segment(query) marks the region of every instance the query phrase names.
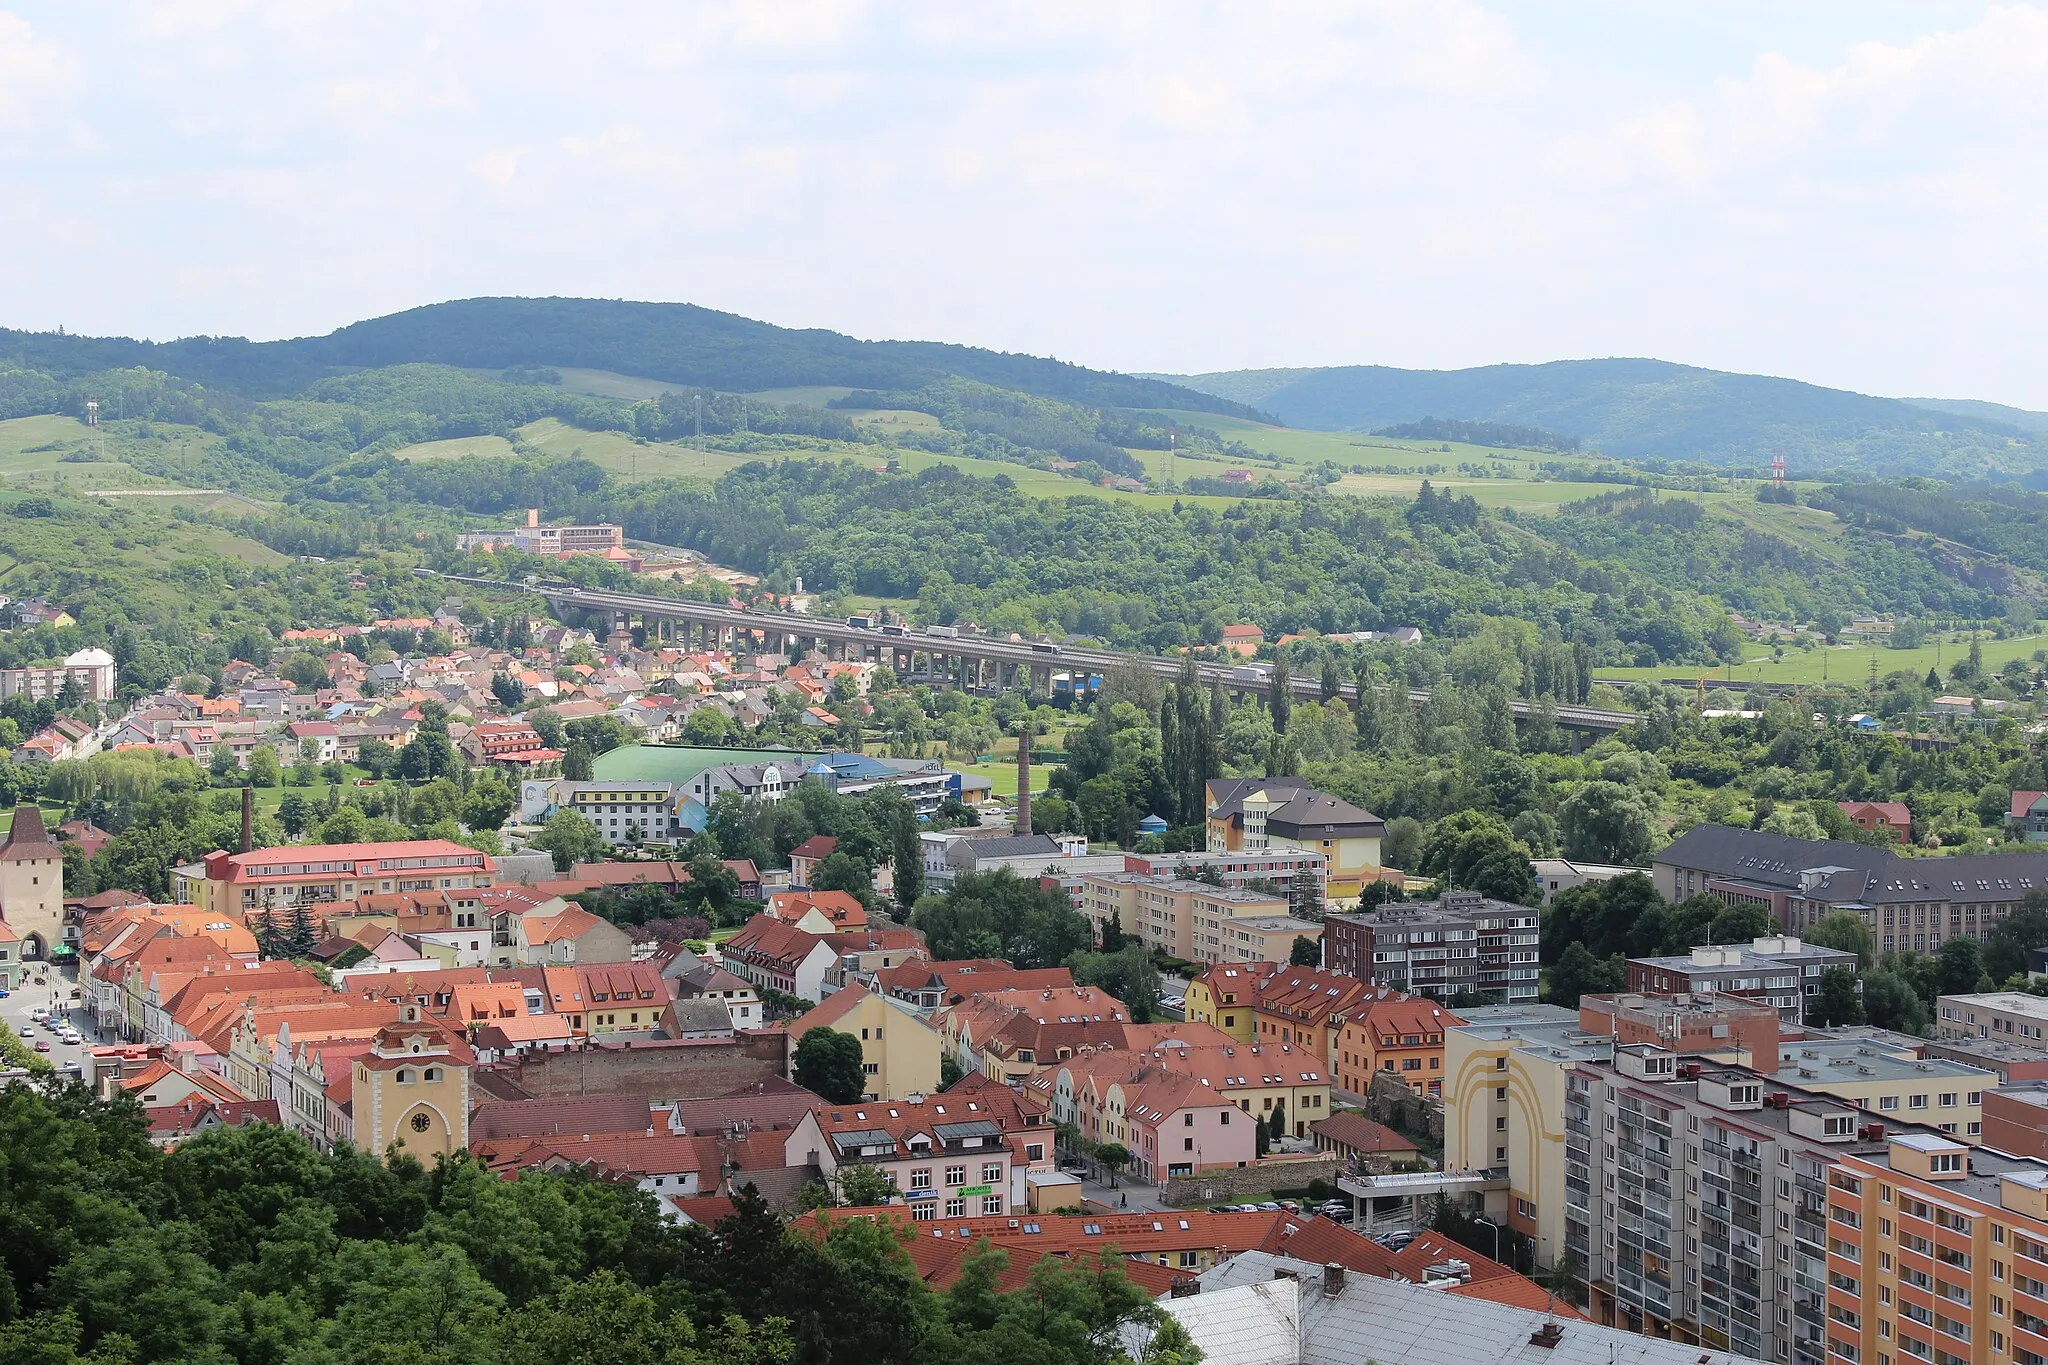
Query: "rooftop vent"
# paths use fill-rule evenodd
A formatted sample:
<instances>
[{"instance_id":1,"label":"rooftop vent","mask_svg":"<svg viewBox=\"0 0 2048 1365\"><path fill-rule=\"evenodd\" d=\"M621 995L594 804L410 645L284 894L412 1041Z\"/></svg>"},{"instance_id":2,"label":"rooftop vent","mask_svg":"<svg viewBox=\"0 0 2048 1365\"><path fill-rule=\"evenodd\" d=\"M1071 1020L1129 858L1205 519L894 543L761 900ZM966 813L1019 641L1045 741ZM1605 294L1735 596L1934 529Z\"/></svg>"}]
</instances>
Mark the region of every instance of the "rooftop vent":
<instances>
[{"instance_id":1,"label":"rooftop vent","mask_svg":"<svg viewBox=\"0 0 2048 1365\"><path fill-rule=\"evenodd\" d=\"M1554 1322L1547 1322L1530 1336L1530 1344L1545 1349L1554 1349L1562 1339L1563 1332L1561 1327Z\"/></svg>"}]
</instances>

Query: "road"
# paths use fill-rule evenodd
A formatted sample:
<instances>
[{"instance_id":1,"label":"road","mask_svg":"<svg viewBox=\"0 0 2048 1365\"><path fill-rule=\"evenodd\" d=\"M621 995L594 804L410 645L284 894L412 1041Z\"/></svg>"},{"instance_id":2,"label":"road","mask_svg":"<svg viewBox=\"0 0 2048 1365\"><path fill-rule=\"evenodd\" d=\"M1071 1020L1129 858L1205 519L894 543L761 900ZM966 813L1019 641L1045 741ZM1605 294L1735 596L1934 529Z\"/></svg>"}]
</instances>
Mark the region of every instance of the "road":
<instances>
[{"instance_id":1,"label":"road","mask_svg":"<svg viewBox=\"0 0 2048 1365\"><path fill-rule=\"evenodd\" d=\"M76 968L51 969L44 964L27 964L24 971L24 986L0 1002L0 1020L33 1048L39 1042L48 1042L51 1050L41 1054L62 1072L70 1063L82 1066L93 1041L90 1018L80 1001L70 999L70 993L76 984ZM84 1038L83 1044L75 1045L65 1043L40 1024L33 1025L33 1036L23 1037L23 1026L30 1023L29 1012L38 1006L64 1009L66 1017ZM39 969L46 983L36 986L33 979Z\"/></svg>"},{"instance_id":2,"label":"road","mask_svg":"<svg viewBox=\"0 0 2048 1365\"><path fill-rule=\"evenodd\" d=\"M415 574L500 591L530 591L553 603L626 617L636 614L817 641L854 645L886 658L890 651L976 659L1035 670L1080 671L1106 676L1117 667L1135 664L1167 679L1180 675L1183 659L1079 646L997 640L988 636L938 636L848 625L847 621L752 610L645 595L543 583L530 586L498 580L442 574L419 567ZM1555 721L1563 729L1605 734L1640 724L1642 717L1632 712L1577 705L1555 706ZM1270 665L1197 662L1195 671L1201 683L1219 682L1228 690L1264 693L1270 686ZM1304 698L1320 697L1320 678L1300 675L1291 681L1294 693ZM1517 699L1510 704L1517 717L1529 718L1541 709L1537 704ZM1410 704L1418 707L1430 700L1428 689L1408 689ZM1356 700L1356 685L1347 681L1338 692L1346 700Z\"/></svg>"}]
</instances>

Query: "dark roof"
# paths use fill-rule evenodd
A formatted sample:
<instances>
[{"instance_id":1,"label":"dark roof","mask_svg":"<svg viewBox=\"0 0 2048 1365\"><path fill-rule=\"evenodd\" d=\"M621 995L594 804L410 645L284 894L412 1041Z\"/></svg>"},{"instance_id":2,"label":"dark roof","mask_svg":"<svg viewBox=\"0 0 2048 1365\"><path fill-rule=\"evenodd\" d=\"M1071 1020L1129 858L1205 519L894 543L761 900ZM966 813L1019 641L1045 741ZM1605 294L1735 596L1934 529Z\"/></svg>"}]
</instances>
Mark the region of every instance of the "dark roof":
<instances>
[{"instance_id":1,"label":"dark roof","mask_svg":"<svg viewBox=\"0 0 2048 1365\"><path fill-rule=\"evenodd\" d=\"M2048 888L2048 851L1910 859L1883 848L1835 840L1814 841L1714 824L1695 826L1656 856L1656 861L1763 888L1799 894L1810 900L1839 904L1871 904L1930 899L2018 899L2033 889Z\"/></svg>"},{"instance_id":2,"label":"dark roof","mask_svg":"<svg viewBox=\"0 0 2048 1365\"><path fill-rule=\"evenodd\" d=\"M974 867L982 861L1000 858L1040 856L1055 860L1065 856L1058 842L1049 835L1033 834L993 838L955 839L947 849L947 863L955 867Z\"/></svg>"},{"instance_id":3,"label":"dark roof","mask_svg":"<svg viewBox=\"0 0 2048 1365\"><path fill-rule=\"evenodd\" d=\"M50 837L41 808L33 803L23 803L15 808L11 826L4 843L0 843L0 861L23 859L62 858L62 851Z\"/></svg>"},{"instance_id":4,"label":"dark roof","mask_svg":"<svg viewBox=\"0 0 2048 1365\"><path fill-rule=\"evenodd\" d=\"M1263 791L1279 802L1264 818L1267 829L1295 839L1309 838L1328 830L1356 829L1363 834L1384 833L1385 824L1377 815L1307 785L1300 778L1246 779L1212 779L1208 791L1214 803L1209 817L1241 824L1245 798Z\"/></svg>"}]
</instances>

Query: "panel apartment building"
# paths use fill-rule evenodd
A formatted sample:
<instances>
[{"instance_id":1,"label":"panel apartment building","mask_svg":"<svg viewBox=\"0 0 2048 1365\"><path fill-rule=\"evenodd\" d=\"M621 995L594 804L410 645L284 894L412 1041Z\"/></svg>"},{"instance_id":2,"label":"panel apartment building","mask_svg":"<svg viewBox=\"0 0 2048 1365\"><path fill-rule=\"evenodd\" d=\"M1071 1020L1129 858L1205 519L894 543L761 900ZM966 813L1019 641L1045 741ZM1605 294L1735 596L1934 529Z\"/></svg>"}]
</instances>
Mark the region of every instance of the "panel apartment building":
<instances>
[{"instance_id":1,"label":"panel apartment building","mask_svg":"<svg viewBox=\"0 0 2048 1365\"><path fill-rule=\"evenodd\" d=\"M1824 1365L1831 1241L1827 1191L1828 1174L1846 1155L1879 1153L1893 1132L1938 1139L1930 1130L1873 1115L1844 1100L1787 1084L1767 1072L1683 1060L1679 1054L1647 1044L1623 1044L1609 1063L1583 1062L1567 1077L1565 1103L1565 1246L1588 1285L1594 1320L1787 1365ZM1846 1359L1877 1363L1875 1352Z\"/></svg>"},{"instance_id":2,"label":"panel apartment building","mask_svg":"<svg viewBox=\"0 0 2048 1365\"><path fill-rule=\"evenodd\" d=\"M1507 1004L1535 1002L1538 994L1540 912L1535 908L1493 900L1472 892L1453 891L1432 902L1389 904L1370 914L1329 915L1324 922L1324 964L1330 970L1406 992L1447 1000L1463 991L1484 992Z\"/></svg>"},{"instance_id":3,"label":"panel apartment building","mask_svg":"<svg viewBox=\"0 0 2048 1365\"><path fill-rule=\"evenodd\" d=\"M1659 994L1735 994L1774 1005L1788 1026L1802 1023L1806 999L1818 992L1821 974L1829 967L1844 966L1855 972L1860 960L1854 952L1805 943L1795 936L1756 937L1750 945L1706 945L1693 948L1688 955L1628 959L1627 988L1632 991Z\"/></svg>"},{"instance_id":4,"label":"panel apartment building","mask_svg":"<svg viewBox=\"0 0 2048 1365\"><path fill-rule=\"evenodd\" d=\"M1203 963L1288 961L1296 937L1318 940L1324 926L1291 916L1286 898L1237 887L1219 887L1175 877L1125 873L1091 873L1082 880L1081 908L1099 935L1113 919L1124 933L1177 959Z\"/></svg>"},{"instance_id":5,"label":"panel apartment building","mask_svg":"<svg viewBox=\"0 0 2048 1365\"><path fill-rule=\"evenodd\" d=\"M1886 849L1842 841L1814 841L1705 823L1686 832L1654 857L1651 874L1659 893L1671 901L1707 892L1733 904L1763 905L1787 933L1801 934L1832 910L1848 910L1864 920L1879 951L1908 950L1936 954L1947 937L1982 939L2033 890L2048 888L2048 851L1925 859L1902 857Z\"/></svg>"}]
</instances>

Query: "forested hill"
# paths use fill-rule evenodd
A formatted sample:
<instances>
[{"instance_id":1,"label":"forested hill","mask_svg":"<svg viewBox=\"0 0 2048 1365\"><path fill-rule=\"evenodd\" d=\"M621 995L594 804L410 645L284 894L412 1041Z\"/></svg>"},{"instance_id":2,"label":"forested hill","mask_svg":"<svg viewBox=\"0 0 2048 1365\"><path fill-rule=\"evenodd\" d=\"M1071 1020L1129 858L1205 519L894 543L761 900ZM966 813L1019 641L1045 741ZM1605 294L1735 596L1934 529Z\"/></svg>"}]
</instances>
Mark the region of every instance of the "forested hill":
<instances>
[{"instance_id":1,"label":"forested hill","mask_svg":"<svg viewBox=\"0 0 2048 1365\"><path fill-rule=\"evenodd\" d=\"M237 338L187 338L164 343L0 330L0 370L23 369L68 379L100 371L141 366L259 400L294 395L323 378L363 369L421 362L494 370L531 366L596 369L675 384L744 392L803 386L841 386L877 390L914 390L953 376L1090 406L1209 411L1242 417L1258 415L1242 404L1160 381L1094 370L1045 358L933 342L863 341L826 330L785 328L692 305L567 298L478 298L430 305L349 325L325 336L256 343Z\"/></svg>"},{"instance_id":2,"label":"forested hill","mask_svg":"<svg viewBox=\"0 0 2048 1365\"><path fill-rule=\"evenodd\" d=\"M1994 405L1951 403L1944 412L1915 402L1875 397L1780 378L1715 371L1648 359L1599 359L1433 371L1371 366L1222 372L1188 377L1161 376L1229 400L1269 410L1291 426L1368 431L1433 418L1521 424L1567 435L1613 456L1763 463L1779 448L1802 473L1838 468L1880 473L2028 474L2048 467L2048 435L1989 411Z\"/></svg>"}]
</instances>

